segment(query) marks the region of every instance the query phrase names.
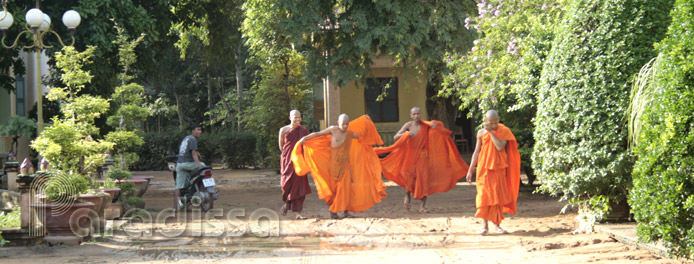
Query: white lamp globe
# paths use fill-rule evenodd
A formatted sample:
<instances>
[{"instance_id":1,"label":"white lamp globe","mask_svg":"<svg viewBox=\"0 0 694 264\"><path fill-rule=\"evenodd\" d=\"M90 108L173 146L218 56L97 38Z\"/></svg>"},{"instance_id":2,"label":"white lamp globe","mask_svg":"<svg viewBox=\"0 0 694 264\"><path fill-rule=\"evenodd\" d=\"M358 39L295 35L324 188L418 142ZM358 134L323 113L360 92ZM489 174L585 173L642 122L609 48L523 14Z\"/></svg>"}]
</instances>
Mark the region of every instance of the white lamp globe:
<instances>
[{"instance_id":1,"label":"white lamp globe","mask_svg":"<svg viewBox=\"0 0 694 264\"><path fill-rule=\"evenodd\" d=\"M12 15L11 14L11 13L3 11L0 11L0 18L2 18L2 20L0 20L0 30L6 30L11 26L12 26L14 20Z\"/></svg>"},{"instance_id":2,"label":"white lamp globe","mask_svg":"<svg viewBox=\"0 0 694 264\"><path fill-rule=\"evenodd\" d=\"M30 27L35 28L39 27L43 22L44 20L43 13L40 9L34 8L33 8L26 12L26 20Z\"/></svg>"},{"instance_id":3,"label":"white lamp globe","mask_svg":"<svg viewBox=\"0 0 694 264\"><path fill-rule=\"evenodd\" d=\"M76 28L80 23L81 22L81 18L78 12L74 10L69 10L64 13L62 20L64 24L68 29L72 30Z\"/></svg>"},{"instance_id":4,"label":"white lamp globe","mask_svg":"<svg viewBox=\"0 0 694 264\"><path fill-rule=\"evenodd\" d=\"M43 16L43 20L40 26L39 25L39 30L44 31L48 30L51 24L51 20L49 16L44 13Z\"/></svg>"}]
</instances>

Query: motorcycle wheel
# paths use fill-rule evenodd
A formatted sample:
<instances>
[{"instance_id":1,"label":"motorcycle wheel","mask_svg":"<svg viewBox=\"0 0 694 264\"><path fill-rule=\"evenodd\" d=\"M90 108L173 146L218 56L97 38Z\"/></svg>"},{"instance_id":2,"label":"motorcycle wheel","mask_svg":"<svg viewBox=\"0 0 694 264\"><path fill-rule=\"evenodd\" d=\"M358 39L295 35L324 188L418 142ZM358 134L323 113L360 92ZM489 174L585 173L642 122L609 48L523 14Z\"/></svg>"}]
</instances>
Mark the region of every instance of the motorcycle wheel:
<instances>
[{"instance_id":1,"label":"motorcycle wheel","mask_svg":"<svg viewBox=\"0 0 694 264\"><path fill-rule=\"evenodd\" d=\"M200 192L206 197L200 205L201 208L203 212L206 212L213 208L213 205L214 199L212 196L201 183L200 183L198 187L198 191Z\"/></svg>"}]
</instances>

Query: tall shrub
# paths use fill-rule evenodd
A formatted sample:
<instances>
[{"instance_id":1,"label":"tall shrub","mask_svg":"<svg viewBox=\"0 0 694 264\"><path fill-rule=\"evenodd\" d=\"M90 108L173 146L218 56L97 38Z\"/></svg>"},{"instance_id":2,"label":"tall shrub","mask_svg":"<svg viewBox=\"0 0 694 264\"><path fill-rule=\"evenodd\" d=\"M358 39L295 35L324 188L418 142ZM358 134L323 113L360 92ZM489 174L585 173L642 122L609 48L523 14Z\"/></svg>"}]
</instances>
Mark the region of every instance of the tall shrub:
<instances>
[{"instance_id":1,"label":"tall shrub","mask_svg":"<svg viewBox=\"0 0 694 264\"><path fill-rule=\"evenodd\" d=\"M49 161L51 167L66 174L82 174L95 173L97 168L103 164L105 159L104 153L108 151L113 147L113 143L103 140L96 140L99 130L95 125L95 120L107 112L109 105L109 100L92 95L80 94L85 85L91 81L93 76L87 71L83 70L84 66L91 62L91 58L95 50L93 46L88 47L84 52L78 52L73 47L67 46L55 55L56 65L61 72L61 79L66 87L52 87L46 98L52 101L61 101L62 118L54 117L51 124L32 142L31 146Z\"/></svg>"},{"instance_id":2,"label":"tall shrub","mask_svg":"<svg viewBox=\"0 0 694 264\"><path fill-rule=\"evenodd\" d=\"M533 166L544 182L542 190L553 195L561 195L561 200L569 200L572 204L590 202L600 218L609 208L608 201L620 201L625 198L631 185L631 174L633 160L627 148L627 133L625 113L628 105L629 93L634 74L656 54L652 45L661 40L670 21L669 14L673 1L625 0L578 0L571 3L564 18L557 31L553 47L545 64L538 93L538 106L535 135L536 143L533 154Z\"/></svg>"},{"instance_id":3,"label":"tall shrub","mask_svg":"<svg viewBox=\"0 0 694 264\"><path fill-rule=\"evenodd\" d=\"M460 108L466 108L479 117L484 110L499 109L505 124L511 128L516 136L521 154L522 168L531 183L534 179L531 163L531 155L534 142L532 121L536 111L536 93L544 61L550 51L557 23L563 16L567 0L512 0L485 0L478 3L478 16L465 18L465 27L477 34L478 38L474 40L472 48L447 53L446 66L449 71L444 74L443 88L437 95L448 98L452 97L460 104Z\"/></svg>"},{"instance_id":4,"label":"tall shrub","mask_svg":"<svg viewBox=\"0 0 694 264\"><path fill-rule=\"evenodd\" d=\"M661 238L674 255L694 259L694 116L694 39L691 34L694 30L694 0L678 0L672 12L673 21L665 39L657 47L660 55L651 75L644 75L651 85L646 86L652 96L652 100L646 104L640 119L642 124L635 150L638 157L633 175L634 186L630 194L630 200L636 220L639 222L638 231L639 238L646 241L657 241Z\"/></svg>"},{"instance_id":5,"label":"tall shrub","mask_svg":"<svg viewBox=\"0 0 694 264\"><path fill-rule=\"evenodd\" d=\"M142 121L147 118L148 113L146 108L142 107L143 101L144 88L140 85L135 83L129 83L133 78L130 74L131 67L136 61L135 47L144 39L144 35L140 35L136 40L130 40L124 34L124 30L116 25L118 34L117 39L113 42L119 46L119 64L124 70L118 75L122 85L115 88L112 101L116 113L108 118L107 123L116 129L105 136L106 140L115 143L114 150L119 154L118 164L121 169L128 170L128 164L137 161L139 158L136 153L131 152L134 148L144 143L141 132L137 127L138 121Z\"/></svg>"}]
</instances>

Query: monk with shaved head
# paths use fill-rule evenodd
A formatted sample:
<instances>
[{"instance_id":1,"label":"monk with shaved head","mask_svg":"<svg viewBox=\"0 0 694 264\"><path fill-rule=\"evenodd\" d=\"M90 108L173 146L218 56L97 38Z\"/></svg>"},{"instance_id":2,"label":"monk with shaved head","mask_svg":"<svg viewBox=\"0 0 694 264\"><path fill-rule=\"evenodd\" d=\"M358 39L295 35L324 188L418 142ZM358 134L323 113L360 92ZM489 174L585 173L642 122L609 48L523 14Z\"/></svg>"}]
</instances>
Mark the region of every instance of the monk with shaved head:
<instances>
[{"instance_id":1,"label":"monk with shaved head","mask_svg":"<svg viewBox=\"0 0 694 264\"><path fill-rule=\"evenodd\" d=\"M381 169L378 157L373 150L372 145L382 145L383 143L371 119L365 115L351 122L346 114L341 114L338 119L338 125L329 127L319 132L312 133L302 138L292 151L292 160L298 175L305 175L310 172L315 183L319 198L323 199L329 207L331 219L339 219L338 212L344 211L343 217L350 217L349 212L360 212L368 209L385 197L385 185L381 179Z\"/></svg>"},{"instance_id":2,"label":"monk with shaved head","mask_svg":"<svg viewBox=\"0 0 694 264\"><path fill-rule=\"evenodd\" d=\"M281 151L280 163L281 169L281 179L282 199L284 203L279 212L284 216L290 210L296 213L296 219L300 220L307 219L302 214L304 201L307 194L311 194L311 191L307 177L303 177L296 174L291 158L291 152L300 139L309 134L308 130L301 125L302 119L300 111L296 110L291 110L289 114L290 124L281 128L279 132L279 147Z\"/></svg>"},{"instance_id":3,"label":"monk with shaved head","mask_svg":"<svg viewBox=\"0 0 694 264\"><path fill-rule=\"evenodd\" d=\"M430 212L426 206L428 196L435 193L446 192L453 188L458 180L465 176L468 166L462 159L450 135L453 132L445 128L440 121L427 121L421 120L422 113L420 107L413 107L409 113L412 120L403 125L394 137L395 143L391 146L374 149L378 155L386 155L381 161L384 176L405 189L404 206L408 211L411 206L411 196L422 201L419 212L424 213Z\"/></svg>"},{"instance_id":4,"label":"monk with shaved head","mask_svg":"<svg viewBox=\"0 0 694 264\"><path fill-rule=\"evenodd\" d=\"M476 200L477 210L475 216L483 219L483 228L477 233L485 236L488 232L488 220L495 225L494 233L501 234L508 233L500 225L504 217L504 213L515 214L520 180L520 157L515 137L509 128L499 123L500 119L497 110L489 110L485 115L483 127L477 134L477 140L476 145L466 178L471 184L473 170L476 166L476 187L477 191Z\"/></svg>"}]
</instances>

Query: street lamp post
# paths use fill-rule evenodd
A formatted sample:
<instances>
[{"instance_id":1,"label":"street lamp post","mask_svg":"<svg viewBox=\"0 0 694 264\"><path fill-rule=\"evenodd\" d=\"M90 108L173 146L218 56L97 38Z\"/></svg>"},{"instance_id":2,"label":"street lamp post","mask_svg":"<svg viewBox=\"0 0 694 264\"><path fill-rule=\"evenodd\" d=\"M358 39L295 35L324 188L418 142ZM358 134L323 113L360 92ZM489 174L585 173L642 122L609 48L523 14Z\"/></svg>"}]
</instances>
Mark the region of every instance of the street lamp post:
<instances>
[{"instance_id":1,"label":"street lamp post","mask_svg":"<svg viewBox=\"0 0 694 264\"><path fill-rule=\"evenodd\" d=\"M20 32L11 45L5 44L6 34L7 29L13 24L14 20L13 16L7 10L7 4L8 0L2 0L2 4L3 10L0 14L0 29L3 34L1 43L4 48L11 49L17 47L18 41L22 35L31 33L33 36L33 45L22 47L29 50L34 49L36 53L36 59L35 66L37 109L37 133L40 134L42 132L44 123L43 118L42 100L43 94L42 87L40 61L41 53L44 48L51 48L51 45L45 45L43 38L48 33L53 34L58 40L62 46L71 46L75 43L74 34L75 28L80 24L81 20L79 13L73 10L69 10L64 13L62 17L62 21L69 31L72 43L66 45L58 34L54 31L50 29L51 23L51 18L39 9L40 0L36 0L36 7L29 10L25 16L27 24L26 29Z\"/></svg>"}]
</instances>

